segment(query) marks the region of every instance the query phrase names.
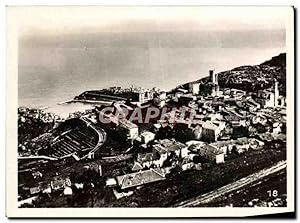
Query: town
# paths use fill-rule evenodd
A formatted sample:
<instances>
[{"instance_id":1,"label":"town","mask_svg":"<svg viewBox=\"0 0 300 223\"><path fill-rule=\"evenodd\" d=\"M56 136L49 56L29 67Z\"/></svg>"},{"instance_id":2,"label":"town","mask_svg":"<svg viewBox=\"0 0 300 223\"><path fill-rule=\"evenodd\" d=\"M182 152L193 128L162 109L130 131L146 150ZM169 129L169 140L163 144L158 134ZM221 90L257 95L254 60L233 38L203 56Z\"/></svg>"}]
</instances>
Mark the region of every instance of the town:
<instances>
[{"instance_id":1,"label":"town","mask_svg":"<svg viewBox=\"0 0 300 223\"><path fill-rule=\"evenodd\" d=\"M40 109L19 108L18 113L19 136L18 159L19 171L18 175L19 207L172 207L192 198L212 191L286 160L286 103L285 88L278 74L283 73L282 68L266 64L231 70L232 77L225 73L218 73L210 69L205 78L178 86L170 91L132 87L125 89L118 87L83 92L68 103L93 103L94 108L81 112L77 111L64 118ZM266 197L267 191L262 191L264 199L259 200L256 193L250 193L246 190L247 198L229 199L231 203L221 202L221 197L233 193L234 189L219 195L220 201L213 199L214 205L245 206L286 206L286 185L282 181L276 198ZM263 72L268 74L258 76L257 85L243 74L251 72ZM272 184L272 177L285 178L285 169L281 169L279 173L268 175L267 184ZM249 181L249 191L254 190L257 185ZM199 206L210 206L208 202Z\"/></svg>"}]
</instances>

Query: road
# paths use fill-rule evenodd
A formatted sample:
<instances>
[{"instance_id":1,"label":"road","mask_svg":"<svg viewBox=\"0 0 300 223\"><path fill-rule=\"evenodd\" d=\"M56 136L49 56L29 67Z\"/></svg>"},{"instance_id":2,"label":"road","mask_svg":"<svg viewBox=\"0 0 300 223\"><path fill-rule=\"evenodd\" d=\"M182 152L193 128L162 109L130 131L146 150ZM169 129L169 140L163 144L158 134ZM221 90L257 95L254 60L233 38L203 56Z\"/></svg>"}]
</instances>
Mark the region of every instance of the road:
<instances>
[{"instance_id":1,"label":"road","mask_svg":"<svg viewBox=\"0 0 300 223\"><path fill-rule=\"evenodd\" d=\"M268 176L269 175L277 172L284 169L287 165L287 161L281 161L277 163L268 168L263 169L255 173L241 179L232 183L226 185L213 191L207 193L185 201L175 204L174 207L193 207L198 206L202 204L207 203L223 195L241 188L246 186L263 178Z\"/></svg>"}]
</instances>

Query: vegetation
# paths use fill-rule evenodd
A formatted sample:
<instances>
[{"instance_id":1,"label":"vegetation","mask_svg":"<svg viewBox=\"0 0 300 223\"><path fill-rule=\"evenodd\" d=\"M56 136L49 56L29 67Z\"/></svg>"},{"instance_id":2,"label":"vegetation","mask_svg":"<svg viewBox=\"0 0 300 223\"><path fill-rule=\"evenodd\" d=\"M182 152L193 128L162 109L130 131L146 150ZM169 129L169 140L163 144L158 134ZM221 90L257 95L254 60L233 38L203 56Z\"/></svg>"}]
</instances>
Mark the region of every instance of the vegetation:
<instances>
[{"instance_id":1,"label":"vegetation","mask_svg":"<svg viewBox=\"0 0 300 223\"><path fill-rule=\"evenodd\" d=\"M263 63L259 65L249 66L241 66L228 71L220 72L218 75L218 83L221 88L232 88L242 90L249 92L253 92L261 89L265 89L273 86L275 78L279 83L279 90L281 95L286 96L286 53L283 53L274 57L270 60ZM211 90L210 81L209 77L205 77L194 82L200 82L201 84L202 93L209 93ZM188 89L188 88L190 82L177 87Z\"/></svg>"},{"instance_id":2,"label":"vegetation","mask_svg":"<svg viewBox=\"0 0 300 223\"><path fill-rule=\"evenodd\" d=\"M239 156L233 156L234 159L228 160L223 164L213 165L212 166L199 171L195 170L191 170L171 175L165 181L157 182L153 184L146 185L140 189L136 190L134 195L114 202L111 206L126 206L153 207L158 205L162 207L172 206L173 204L210 191L249 175L261 169L269 166L278 161L286 159L286 150L284 147L276 148L269 148L269 147L262 150L255 151L251 151Z\"/></svg>"}]
</instances>

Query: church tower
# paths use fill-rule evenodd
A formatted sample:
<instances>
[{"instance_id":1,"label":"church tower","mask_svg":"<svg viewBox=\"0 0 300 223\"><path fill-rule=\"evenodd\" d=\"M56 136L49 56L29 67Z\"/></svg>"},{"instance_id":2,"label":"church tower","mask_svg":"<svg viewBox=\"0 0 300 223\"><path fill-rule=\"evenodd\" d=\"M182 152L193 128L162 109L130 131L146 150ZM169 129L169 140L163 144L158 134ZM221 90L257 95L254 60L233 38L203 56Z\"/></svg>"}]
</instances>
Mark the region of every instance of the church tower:
<instances>
[{"instance_id":1,"label":"church tower","mask_svg":"<svg viewBox=\"0 0 300 223\"><path fill-rule=\"evenodd\" d=\"M212 85L212 91L211 95L214 96L212 97L219 96L219 91L218 78L218 74L213 72L215 71L213 70L209 70L210 81Z\"/></svg>"},{"instance_id":2,"label":"church tower","mask_svg":"<svg viewBox=\"0 0 300 223\"><path fill-rule=\"evenodd\" d=\"M277 107L278 105L279 91L278 87L278 83L276 79L275 79L274 94L274 106Z\"/></svg>"}]
</instances>

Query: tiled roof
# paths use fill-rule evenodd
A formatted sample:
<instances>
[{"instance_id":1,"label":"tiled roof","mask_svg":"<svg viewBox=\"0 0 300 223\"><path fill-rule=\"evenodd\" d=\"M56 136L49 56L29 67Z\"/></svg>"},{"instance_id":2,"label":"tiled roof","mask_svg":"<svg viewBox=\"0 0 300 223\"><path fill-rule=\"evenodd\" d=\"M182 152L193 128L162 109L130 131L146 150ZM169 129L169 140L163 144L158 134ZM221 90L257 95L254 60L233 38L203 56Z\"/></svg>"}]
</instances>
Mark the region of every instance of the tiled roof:
<instances>
[{"instance_id":1,"label":"tiled roof","mask_svg":"<svg viewBox=\"0 0 300 223\"><path fill-rule=\"evenodd\" d=\"M209 121L208 121L204 123L203 123L202 127L205 129L210 129L215 130L219 127L213 123Z\"/></svg>"},{"instance_id":2,"label":"tiled roof","mask_svg":"<svg viewBox=\"0 0 300 223\"><path fill-rule=\"evenodd\" d=\"M134 128L138 128L138 126L130 121L126 119L121 119L119 120L120 126L121 126L125 128L131 129Z\"/></svg>"},{"instance_id":3,"label":"tiled roof","mask_svg":"<svg viewBox=\"0 0 300 223\"><path fill-rule=\"evenodd\" d=\"M161 153L165 153L179 150L185 147L185 145L184 144L174 140L167 139L163 139L158 141L159 144L154 145L155 149Z\"/></svg>"},{"instance_id":4,"label":"tiled roof","mask_svg":"<svg viewBox=\"0 0 300 223\"><path fill-rule=\"evenodd\" d=\"M140 163L144 162L151 161L155 158L153 158L153 153L145 153L141 154L138 154L137 159L138 162Z\"/></svg>"},{"instance_id":5,"label":"tiled roof","mask_svg":"<svg viewBox=\"0 0 300 223\"><path fill-rule=\"evenodd\" d=\"M154 182L166 179L165 178L165 176L163 172L158 168L156 169L152 169L144 171L133 173L116 177L118 183L122 190L123 189L124 189L138 186L153 182Z\"/></svg>"}]
</instances>

